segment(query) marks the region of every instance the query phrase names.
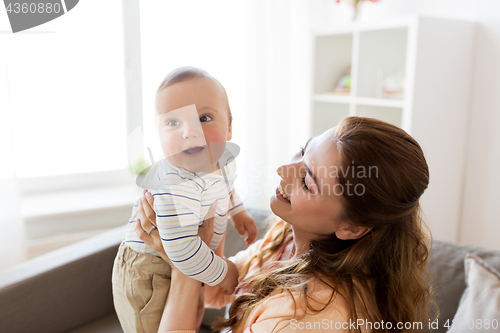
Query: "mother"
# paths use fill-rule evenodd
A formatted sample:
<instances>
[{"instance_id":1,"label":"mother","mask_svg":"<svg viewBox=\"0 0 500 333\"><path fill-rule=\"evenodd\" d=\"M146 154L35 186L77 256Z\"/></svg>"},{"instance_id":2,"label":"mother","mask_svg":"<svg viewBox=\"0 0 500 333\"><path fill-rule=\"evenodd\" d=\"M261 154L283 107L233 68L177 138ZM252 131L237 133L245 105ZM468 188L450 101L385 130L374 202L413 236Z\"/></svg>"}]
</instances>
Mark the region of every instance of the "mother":
<instances>
[{"instance_id":1,"label":"mother","mask_svg":"<svg viewBox=\"0 0 500 333\"><path fill-rule=\"evenodd\" d=\"M236 332L296 332L302 329L312 331L408 332L419 331L426 327L431 293L425 279L428 250L423 221L421 221L419 199L428 186L429 170L421 148L412 137L398 127L371 118L349 117L342 120L338 126L310 139L302 150L294 156L291 163L277 168L281 181L270 203L272 212L282 220L272 224L265 237L232 258L239 270L239 281L235 295L228 296L218 287L205 287L205 306L221 306L230 303L229 318L217 328L227 327ZM172 283L179 286L165 310L159 331L194 330L196 326L196 308L201 290L200 283L176 272ZM141 225L136 229L142 239L162 252L157 233L151 238L142 229L148 230L154 219L154 214L148 219L143 211ZM151 204L143 200L143 206L149 209Z\"/></svg>"}]
</instances>

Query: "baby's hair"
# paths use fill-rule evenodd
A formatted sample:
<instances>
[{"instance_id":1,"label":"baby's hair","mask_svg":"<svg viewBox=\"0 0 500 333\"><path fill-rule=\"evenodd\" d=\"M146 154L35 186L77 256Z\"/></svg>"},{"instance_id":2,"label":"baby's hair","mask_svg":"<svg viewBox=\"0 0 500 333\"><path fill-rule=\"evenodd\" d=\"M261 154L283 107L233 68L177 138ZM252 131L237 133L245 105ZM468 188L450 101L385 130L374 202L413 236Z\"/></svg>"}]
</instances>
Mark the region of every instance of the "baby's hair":
<instances>
[{"instance_id":1,"label":"baby's hair","mask_svg":"<svg viewBox=\"0 0 500 333\"><path fill-rule=\"evenodd\" d=\"M229 104L227 93L223 85L214 77L204 70L196 67L190 66L185 66L174 69L170 72L166 76L162 81L157 90L157 94L162 90L177 83L185 81L192 79L201 78L209 78L213 80L219 84L224 92L228 109L229 120L229 124L233 123L232 122L232 115L231 110Z\"/></svg>"}]
</instances>

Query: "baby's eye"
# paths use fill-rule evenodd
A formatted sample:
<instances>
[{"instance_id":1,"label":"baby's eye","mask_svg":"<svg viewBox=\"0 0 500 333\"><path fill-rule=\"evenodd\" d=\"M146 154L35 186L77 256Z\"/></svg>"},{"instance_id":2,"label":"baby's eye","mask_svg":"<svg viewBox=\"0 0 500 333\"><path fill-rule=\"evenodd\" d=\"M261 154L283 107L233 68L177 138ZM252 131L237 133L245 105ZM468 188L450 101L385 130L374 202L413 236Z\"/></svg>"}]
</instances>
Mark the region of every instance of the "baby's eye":
<instances>
[{"instance_id":1,"label":"baby's eye","mask_svg":"<svg viewBox=\"0 0 500 333\"><path fill-rule=\"evenodd\" d=\"M207 122L213 119L212 118L212 117L208 115L204 115L200 117L200 122Z\"/></svg>"},{"instance_id":2,"label":"baby's eye","mask_svg":"<svg viewBox=\"0 0 500 333\"><path fill-rule=\"evenodd\" d=\"M175 119L172 119L167 121L167 126L172 127L174 127L180 125L180 122L179 121Z\"/></svg>"}]
</instances>

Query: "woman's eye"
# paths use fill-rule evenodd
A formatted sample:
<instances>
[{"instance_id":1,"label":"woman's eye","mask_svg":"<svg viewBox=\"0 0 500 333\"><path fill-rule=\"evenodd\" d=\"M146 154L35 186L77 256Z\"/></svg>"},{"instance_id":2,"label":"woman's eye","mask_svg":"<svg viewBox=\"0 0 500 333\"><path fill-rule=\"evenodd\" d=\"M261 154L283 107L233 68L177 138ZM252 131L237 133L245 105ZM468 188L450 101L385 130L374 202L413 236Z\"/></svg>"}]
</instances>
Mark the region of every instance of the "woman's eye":
<instances>
[{"instance_id":1,"label":"woman's eye","mask_svg":"<svg viewBox=\"0 0 500 333\"><path fill-rule=\"evenodd\" d=\"M300 147L300 155L303 156L304 156L304 147Z\"/></svg>"},{"instance_id":2,"label":"woman's eye","mask_svg":"<svg viewBox=\"0 0 500 333\"><path fill-rule=\"evenodd\" d=\"M213 119L212 118L212 117L208 115L204 115L200 117L200 122L207 122Z\"/></svg>"},{"instance_id":3,"label":"woman's eye","mask_svg":"<svg viewBox=\"0 0 500 333\"><path fill-rule=\"evenodd\" d=\"M302 186L306 191L311 192L310 188L307 185L305 180L306 176L305 174L302 178Z\"/></svg>"},{"instance_id":4,"label":"woman's eye","mask_svg":"<svg viewBox=\"0 0 500 333\"><path fill-rule=\"evenodd\" d=\"M167 122L167 126L172 127L174 127L180 125L180 122L174 119L169 120Z\"/></svg>"}]
</instances>

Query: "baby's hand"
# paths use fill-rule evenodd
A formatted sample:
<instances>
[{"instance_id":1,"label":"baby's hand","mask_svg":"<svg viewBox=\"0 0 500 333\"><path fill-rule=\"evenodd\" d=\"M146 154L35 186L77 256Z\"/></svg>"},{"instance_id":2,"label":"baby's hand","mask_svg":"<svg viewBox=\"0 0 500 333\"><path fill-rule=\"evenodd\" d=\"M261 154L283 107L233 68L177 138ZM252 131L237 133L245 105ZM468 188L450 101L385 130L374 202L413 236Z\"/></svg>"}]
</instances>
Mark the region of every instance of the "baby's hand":
<instances>
[{"instance_id":1,"label":"baby's hand","mask_svg":"<svg viewBox=\"0 0 500 333\"><path fill-rule=\"evenodd\" d=\"M231 219L233 224L236 230L242 238L247 234L247 237L245 237L245 244L249 245L254 242L256 238L258 233L258 229L253 218L245 210L231 217Z\"/></svg>"},{"instance_id":2,"label":"baby's hand","mask_svg":"<svg viewBox=\"0 0 500 333\"><path fill-rule=\"evenodd\" d=\"M228 265L228 271L225 277L222 282L217 285L221 288L224 289L224 294L229 295L231 295L234 291L238 283L239 275L238 269L234 263L228 259L223 258L223 259Z\"/></svg>"}]
</instances>

